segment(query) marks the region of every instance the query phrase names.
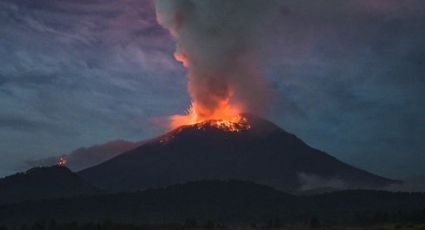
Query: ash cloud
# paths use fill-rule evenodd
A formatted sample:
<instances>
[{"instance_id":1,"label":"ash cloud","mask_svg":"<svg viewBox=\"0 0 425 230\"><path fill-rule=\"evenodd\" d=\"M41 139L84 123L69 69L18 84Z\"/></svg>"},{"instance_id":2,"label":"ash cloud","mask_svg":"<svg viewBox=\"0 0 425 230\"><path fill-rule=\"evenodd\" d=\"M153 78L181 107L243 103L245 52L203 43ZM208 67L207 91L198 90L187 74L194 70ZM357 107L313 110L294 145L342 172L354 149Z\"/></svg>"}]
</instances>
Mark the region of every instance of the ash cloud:
<instances>
[{"instance_id":1,"label":"ash cloud","mask_svg":"<svg viewBox=\"0 0 425 230\"><path fill-rule=\"evenodd\" d=\"M212 113L219 103L227 98L233 99L230 103L240 104L245 111L257 113L264 110L269 95L262 73L262 65L266 58L261 52L267 45L263 37L268 36L265 28L271 27L272 18L277 16L279 12L276 1L249 0L245 1L209 0L194 1L190 0L156 0L156 7L158 20L162 26L168 29L177 41L176 58L182 62L188 70L189 85L188 87L193 101L202 107L204 113Z\"/></svg>"}]
</instances>

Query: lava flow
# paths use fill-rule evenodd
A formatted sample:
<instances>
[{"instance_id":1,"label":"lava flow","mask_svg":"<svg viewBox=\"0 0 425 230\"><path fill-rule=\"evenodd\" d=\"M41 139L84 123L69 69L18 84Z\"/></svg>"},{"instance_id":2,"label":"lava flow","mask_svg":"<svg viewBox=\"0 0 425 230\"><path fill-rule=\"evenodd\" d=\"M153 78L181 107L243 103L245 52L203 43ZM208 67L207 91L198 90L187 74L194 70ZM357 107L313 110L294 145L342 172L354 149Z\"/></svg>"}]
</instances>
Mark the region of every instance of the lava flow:
<instances>
[{"instance_id":1,"label":"lava flow","mask_svg":"<svg viewBox=\"0 0 425 230\"><path fill-rule=\"evenodd\" d=\"M232 106L225 101L221 103L219 107L215 108L213 112L205 114L206 113L199 113L201 107L194 102L186 115L177 115L171 116L170 121L170 128L176 128L181 126L190 125L196 125L200 129L207 124L216 128L222 129L231 132L237 132L251 128L251 126L248 121L244 116L240 115L240 111L237 106Z\"/></svg>"},{"instance_id":2,"label":"lava flow","mask_svg":"<svg viewBox=\"0 0 425 230\"><path fill-rule=\"evenodd\" d=\"M251 129L251 125L249 124L247 119L241 115L238 115L231 120L210 120L195 124L195 125L198 129L202 129L207 125L220 129L230 132L239 132L245 130Z\"/></svg>"}]
</instances>

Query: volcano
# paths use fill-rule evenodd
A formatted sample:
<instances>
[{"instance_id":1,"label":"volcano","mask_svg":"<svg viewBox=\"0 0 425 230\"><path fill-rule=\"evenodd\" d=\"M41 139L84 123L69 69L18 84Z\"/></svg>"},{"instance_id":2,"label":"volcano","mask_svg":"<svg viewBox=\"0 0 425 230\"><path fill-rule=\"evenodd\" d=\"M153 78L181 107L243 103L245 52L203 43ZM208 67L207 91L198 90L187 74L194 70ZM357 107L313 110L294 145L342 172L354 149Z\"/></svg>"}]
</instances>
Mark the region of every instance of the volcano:
<instances>
[{"instance_id":1,"label":"volcano","mask_svg":"<svg viewBox=\"0 0 425 230\"><path fill-rule=\"evenodd\" d=\"M322 151L312 148L294 135L287 132L271 122L253 115L244 114L244 123L237 129L227 129L222 127L218 121L209 121L187 126L182 126L163 135L146 142L137 148L120 155L96 166L80 171L79 175L96 186L109 192L129 191L166 186L184 182L215 179L226 180L232 179L249 181L270 186L280 190L291 191L299 190L310 181L304 178L313 178L323 186L329 186L330 181L340 188L365 188L374 189L381 188L397 182L356 168L344 163Z\"/></svg>"}]
</instances>

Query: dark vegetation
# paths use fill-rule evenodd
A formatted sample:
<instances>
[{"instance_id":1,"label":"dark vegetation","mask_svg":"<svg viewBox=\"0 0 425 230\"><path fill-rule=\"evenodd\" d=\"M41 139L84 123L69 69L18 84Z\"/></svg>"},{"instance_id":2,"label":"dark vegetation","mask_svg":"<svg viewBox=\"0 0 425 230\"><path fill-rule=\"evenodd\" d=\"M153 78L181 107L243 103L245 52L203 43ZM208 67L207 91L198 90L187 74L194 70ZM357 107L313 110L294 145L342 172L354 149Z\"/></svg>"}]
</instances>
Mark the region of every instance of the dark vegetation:
<instances>
[{"instance_id":1,"label":"dark vegetation","mask_svg":"<svg viewBox=\"0 0 425 230\"><path fill-rule=\"evenodd\" d=\"M25 224L14 226L0 225L0 230L308 230L306 229L315 230L425 230L425 224L414 223L392 224L380 224L366 225L362 224L358 225L333 225L324 226L312 219L303 223L293 224L279 224L277 225L268 223L261 225L257 225L253 224L249 225L224 225L216 224L210 221L203 223L199 223L195 220L188 219L184 223L164 224L148 225L115 223L110 221L85 223L71 222L63 223L59 223L53 220L47 221L38 221L31 224Z\"/></svg>"},{"instance_id":2,"label":"dark vegetation","mask_svg":"<svg viewBox=\"0 0 425 230\"><path fill-rule=\"evenodd\" d=\"M96 194L100 191L93 186L83 180L77 175L73 173L67 168L58 166L51 167L43 167L31 169L24 173L20 173L0 179L0 204L8 204L21 202L27 200L34 200L51 199L77 196L82 195Z\"/></svg>"},{"instance_id":3,"label":"dark vegetation","mask_svg":"<svg viewBox=\"0 0 425 230\"><path fill-rule=\"evenodd\" d=\"M69 223L75 221L82 223L100 223L106 220L116 223L122 223L140 225L175 223L180 224L188 224L187 220L193 220L192 223L214 223L214 225L261 226L277 227L308 222L313 227L336 225L398 223L425 223L425 194L419 193L400 193L358 190L341 191L318 195L304 196L297 196L288 194L269 187L241 181L202 181L172 186L162 189L151 189L144 191L131 193L109 194L62 199L26 202L15 205L0 206L0 223L16 226L24 224L29 225L37 221L54 219L58 223Z\"/></svg>"}]
</instances>

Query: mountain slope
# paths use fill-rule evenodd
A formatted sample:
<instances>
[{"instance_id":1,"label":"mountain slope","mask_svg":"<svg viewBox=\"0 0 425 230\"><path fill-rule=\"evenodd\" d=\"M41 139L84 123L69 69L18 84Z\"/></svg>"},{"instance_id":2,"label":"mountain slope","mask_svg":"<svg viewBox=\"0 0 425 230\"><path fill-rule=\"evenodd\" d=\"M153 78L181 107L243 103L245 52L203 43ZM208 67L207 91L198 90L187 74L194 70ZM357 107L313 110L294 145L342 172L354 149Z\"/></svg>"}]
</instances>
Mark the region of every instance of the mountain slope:
<instances>
[{"instance_id":1,"label":"mountain slope","mask_svg":"<svg viewBox=\"0 0 425 230\"><path fill-rule=\"evenodd\" d=\"M303 186L303 176L313 176L323 181L337 182L338 186L345 188L379 188L396 182L352 167L318 150L311 148L295 136L286 132L269 121L250 115L244 115L252 128L236 132L232 132L218 128L210 123L205 123L181 127L146 143L135 149L120 155L99 165L79 172L81 176L97 186L110 191L128 191L163 186L190 181L210 179L234 179L250 181L271 186L285 190L296 190Z\"/></svg>"},{"instance_id":2,"label":"mountain slope","mask_svg":"<svg viewBox=\"0 0 425 230\"><path fill-rule=\"evenodd\" d=\"M0 204L18 203L23 201L60 198L76 196L78 195L95 194L99 191L94 187L84 181L77 175L73 173L67 168L58 166L52 166L54 167L35 168L31 169L24 173L20 173L0 179Z\"/></svg>"},{"instance_id":3,"label":"mountain slope","mask_svg":"<svg viewBox=\"0 0 425 230\"><path fill-rule=\"evenodd\" d=\"M418 175L409 177L403 179L403 183L390 186L388 189L393 191L397 191L416 192L425 192L425 174L420 174L422 175Z\"/></svg>"}]
</instances>

